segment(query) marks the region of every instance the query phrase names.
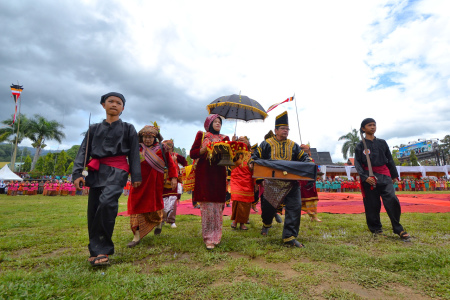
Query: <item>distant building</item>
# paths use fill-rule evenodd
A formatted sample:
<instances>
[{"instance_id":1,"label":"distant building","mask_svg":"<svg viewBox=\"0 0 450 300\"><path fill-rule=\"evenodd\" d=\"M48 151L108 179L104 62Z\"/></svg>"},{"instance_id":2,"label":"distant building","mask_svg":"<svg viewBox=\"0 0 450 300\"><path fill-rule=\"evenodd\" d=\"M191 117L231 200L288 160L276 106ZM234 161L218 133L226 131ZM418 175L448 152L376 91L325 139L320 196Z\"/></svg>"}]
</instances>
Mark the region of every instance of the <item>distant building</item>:
<instances>
[{"instance_id":1,"label":"distant building","mask_svg":"<svg viewBox=\"0 0 450 300\"><path fill-rule=\"evenodd\" d=\"M330 152L318 152L316 148L310 148L311 152L311 155L317 165L333 165L333 163L331 157Z\"/></svg>"}]
</instances>

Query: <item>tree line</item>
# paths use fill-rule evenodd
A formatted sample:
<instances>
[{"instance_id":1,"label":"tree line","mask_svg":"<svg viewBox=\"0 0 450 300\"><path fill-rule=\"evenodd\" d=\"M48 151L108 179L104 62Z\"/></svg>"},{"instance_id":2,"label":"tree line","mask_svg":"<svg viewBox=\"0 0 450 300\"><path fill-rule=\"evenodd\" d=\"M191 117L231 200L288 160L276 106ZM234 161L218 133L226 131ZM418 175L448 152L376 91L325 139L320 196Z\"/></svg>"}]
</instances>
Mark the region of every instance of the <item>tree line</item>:
<instances>
[{"instance_id":1,"label":"tree line","mask_svg":"<svg viewBox=\"0 0 450 300\"><path fill-rule=\"evenodd\" d=\"M32 142L32 147L36 149L36 151L31 162L30 171L34 170L39 157L43 148L47 146L45 142L49 140L57 140L60 144L65 137L65 135L63 131L64 125L54 120L46 120L43 116L36 114L31 118L28 118L25 114L20 114L20 131L18 131L19 127L19 117L13 125L13 116L9 119L1 121L6 126L0 129L0 142L7 142L13 144L17 141L18 146L23 140L27 139Z\"/></svg>"},{"instance_id":2,"label":"tree line","mask_svg":"<svg viewBox=\"0 0 450 300\"><path fill-rule=\"evenodd\" d=\"M13 116L9 119L3 120L1 123L5 125L0 131L0 142L6 142L6 144L0 144L0 161L10 161L13 151L13 147L17 137L18 145L26 139L32 141L32 147L36 149L33 157L28 149L17 150L16 162L23 162L20 168L20 172L30 172L33 177L37 177L41 175L56 175L60 176L72 174L73 162L80 146L76 144L69 149L58 152L49 152L41 156L43 149L47 146L45 141L54 140L60 143L65 138L64 125L54 120L47 120L42 116L37 114L30 118L23 114L20 114L20 132L18 132L18 120L11 126L13 122ZM187 154L185 148L174 147L174 151L179 154L184 156L191 165L192 160Z\"/></svg>"}]
</instances>

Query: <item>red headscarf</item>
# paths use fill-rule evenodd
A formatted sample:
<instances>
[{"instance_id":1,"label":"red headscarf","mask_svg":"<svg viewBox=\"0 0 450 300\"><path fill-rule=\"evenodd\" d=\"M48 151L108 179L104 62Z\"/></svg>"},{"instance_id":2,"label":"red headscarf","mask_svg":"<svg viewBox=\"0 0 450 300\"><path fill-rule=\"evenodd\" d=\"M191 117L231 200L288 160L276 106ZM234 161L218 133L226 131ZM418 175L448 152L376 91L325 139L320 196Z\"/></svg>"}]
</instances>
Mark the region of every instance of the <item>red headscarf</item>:
<instances>
[{"instance_id":1,"label":"red headscarf","mask_svg":"<svg viewBox=\"0 0 450 300\"><path fill-rule=\"evenodd\" d=\"M217 114L211 114L213 115L209 115L206 119L204 125L205 130L208 132L209 132L209 128L211 124L212 124L215 119L221 117Z\"/></svg>"}]
</instances>

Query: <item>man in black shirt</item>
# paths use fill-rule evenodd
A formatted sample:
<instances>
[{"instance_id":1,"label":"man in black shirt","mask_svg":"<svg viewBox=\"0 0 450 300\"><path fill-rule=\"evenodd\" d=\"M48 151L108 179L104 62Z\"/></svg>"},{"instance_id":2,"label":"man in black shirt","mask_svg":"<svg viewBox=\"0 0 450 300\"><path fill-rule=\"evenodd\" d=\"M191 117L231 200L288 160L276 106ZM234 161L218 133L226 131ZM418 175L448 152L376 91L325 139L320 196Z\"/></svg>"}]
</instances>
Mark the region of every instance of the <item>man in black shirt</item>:
<instances>
[{"instance_id":1,"label":"man in black shirt","mask_svg":"<svg viewBox=\"0 0 450 300\"><path fill-rule=\"evenodd\" d=\"M267 197L276 198L283 198L285 209L285 219L282 236L285 245L301 248L305 246L297 240L300 225L301 209L301 196L298 181L272 180L265 180L265 189L264 193L261 197L261 216L263 223L261 234L267 236L277 211L277 207L272 205L267 199ZM289 131L288 115L286 111L276 117L275 126L275 136L270 136L262 142L258 148L252 153L252 159L278 160L311 162L310 157L302 150L298 144L293 141L288 139Z\"/></svg>"},{"instance_id":2,"label":"man in black shirt","mask_svg":"<svg viewBox=\"0 0 450 300\"><path fill-rule=\"evenodd\" d=\"M399 201L395 194L393 183L399 176L389 148L385 140L376 138L374 134L376 131L376 121L370 117L362 121L360 131L365 134L365 140L375 178L369 176L367 159L365 154L364 145L362 141L355 147L355 167L361 179L361 188L365 210L367 224L370 231L376 235L384 235L380 218L381 203L380 196L391 222L394 233L399 235L402 240L408 241L411 237L403 228L400 222L401 209Z\"/></svg>"},{"instance_id":3,"label":"man in black shirt","mask_svg":"<svg viewBox=\"0 0 450 300\"><path fill-rule=\"evenodd\" d=\"M106 112L106 119L101 123L91 125L81 145L74 163L72 179L76 188L80 190L80 181L90 188L88 202L88 221L90 262L93 266L108 265L109 261L108 255L114 254L114 245L112 241L112 236L118 209L118 200L127 182L129 172L134 187L138 187L142 181L141 174L139 151L139 143L137 133L133 125L121 121L120 115L124 109L125 99L123 94L113 92L102 96L100 102ZM92 158L87 165L89 170L87 177L83 178L85 158Z\"/></svg>"}]
</instances>

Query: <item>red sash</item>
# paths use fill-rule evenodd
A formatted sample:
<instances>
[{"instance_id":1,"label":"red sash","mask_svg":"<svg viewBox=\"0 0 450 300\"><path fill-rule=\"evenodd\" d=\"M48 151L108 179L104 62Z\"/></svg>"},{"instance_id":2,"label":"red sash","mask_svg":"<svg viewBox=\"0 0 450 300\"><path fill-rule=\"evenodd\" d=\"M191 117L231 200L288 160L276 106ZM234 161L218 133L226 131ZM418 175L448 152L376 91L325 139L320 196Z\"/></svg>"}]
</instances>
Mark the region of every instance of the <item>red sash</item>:
<instances>
[{"instance_id":1,"label":"red sash","mask_svg":"<svg viewBox=\"0 0 450 300\"><path fill-rule=\"evenodd\" d=\"M121 169L129 173L129 166L125 155L121 155L123 156L116 156L101 158L96 158L90 159L87 165L88 169L92 171L98 171L101 164L116 168Z\"/></svg>"},{"instance_id":2,"label":"red sash","mask_svg":"<svg viewBox=\"0 0 450 300\"><path fill-rule=\"evenodd\" d=\"M391 177L390 171L386 165L382 165L384 166L372 166L372 169L374 173L376 173L388 176L389 177ZM369 168L363 165L363 167L366 171Z\"/></svg>"},{"instance_id":3,"label":"red sash","mask_svg":"<svg viewBox=\"0 0 450 300\"><path fill-rule=\"evenodd\" d=\"M373 172L391 177L390 171L386 165L382 165L384 166L372 166L372 170ZM363 186L363 182L360 176L361 187L361 191L363 198L365 198L365 194ZM368 171L368 167L364 165L363 164L363 168Z\"/></svg>"}]
</instances>

